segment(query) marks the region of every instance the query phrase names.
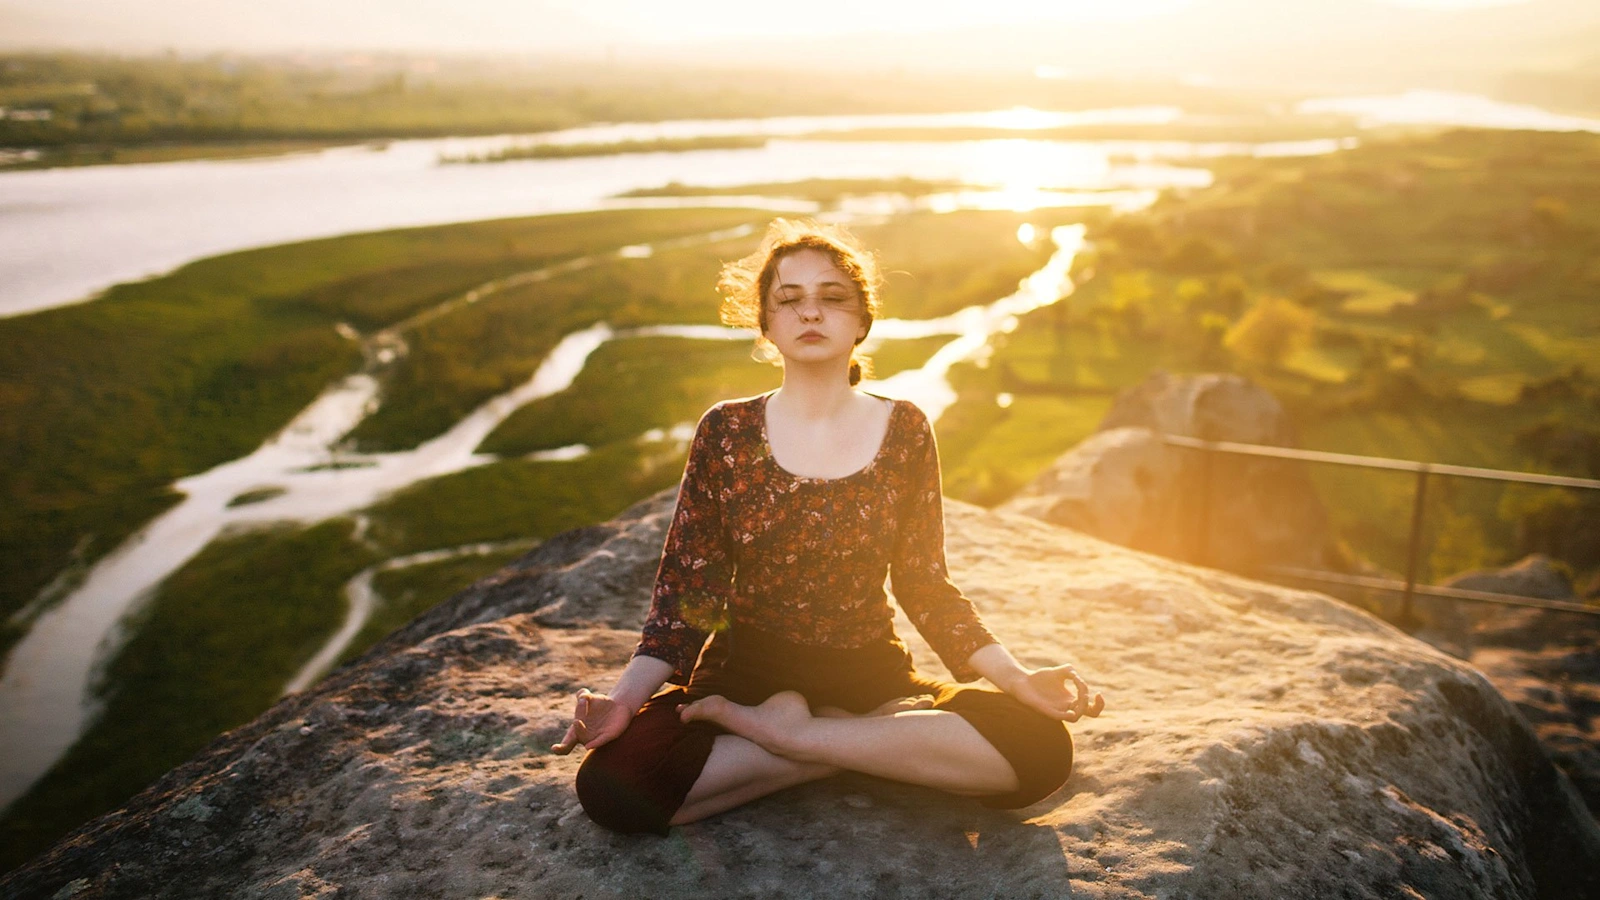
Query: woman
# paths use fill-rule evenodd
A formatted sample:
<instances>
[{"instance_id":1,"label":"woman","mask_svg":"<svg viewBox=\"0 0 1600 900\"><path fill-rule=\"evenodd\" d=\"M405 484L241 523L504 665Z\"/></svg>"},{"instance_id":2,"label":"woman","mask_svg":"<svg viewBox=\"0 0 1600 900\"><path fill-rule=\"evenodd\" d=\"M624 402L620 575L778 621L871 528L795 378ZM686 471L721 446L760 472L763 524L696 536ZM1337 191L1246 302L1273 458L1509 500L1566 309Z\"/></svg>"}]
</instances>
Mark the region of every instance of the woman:
<instances>
[{"instance_id":1,"label":"woman","mask_svg":"<svg viewBox=\"0 0 1600 900\"><path fill-rule=\"evenodd\" d=\"M1064 724L1104 709L1070 664L1035 670L1017 664L946 575L938 456L931 425L916 405L857 390L863 368L855 353L879 312L879 276L874 259L844 229L778 219L755 254L723 268L723 322L759 331L758 348L781 359L784 380L776 391L711 407L698 423L638 648L609 695L579 690L574 720L554 752L567 753L580 742L589 750L576 778L579 799L594 821L617 831L667 834L669 825L694 822L778 790L846 769L968 796L996 809L1024 807L1054 792L1070 774L1073 746ZM985 677L1002 691L963 687L920 675L896 634L883 585L887 569L897 601L960 682Z\"/></svg>"}]
</instances>

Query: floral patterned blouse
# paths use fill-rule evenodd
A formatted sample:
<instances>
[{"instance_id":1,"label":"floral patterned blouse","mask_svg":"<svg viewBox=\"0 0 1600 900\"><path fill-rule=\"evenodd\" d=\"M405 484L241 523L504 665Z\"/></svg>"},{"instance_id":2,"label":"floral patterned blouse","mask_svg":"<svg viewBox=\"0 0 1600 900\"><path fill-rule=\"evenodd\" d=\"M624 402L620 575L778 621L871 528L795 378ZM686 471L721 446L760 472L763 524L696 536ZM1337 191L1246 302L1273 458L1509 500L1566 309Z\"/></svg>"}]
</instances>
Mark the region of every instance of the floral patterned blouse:
<instances>
[{"instance_id":1,"label":"floral patterned blouse","mask_svg":"<svg viewBox=\"0 0 1600 900\"><path fill-rule=\"evenodd\" d=\"M896 599L957 680L967 682L979 677L967 660L976 649L995 641L971 603L951 581L946 571L940 467L932 424L912 401L894 400L887 432L876 457L865 468L835 480L797 476L778 466L766 438L765 412L770 393L717 403L698 422L657 574L651 605L635 655L648 655L674 664L669 682L685 685L710 632L741 622L803 644L852 649L895 637L884 581L887 570Z\"/></svg>"}]
</instances>

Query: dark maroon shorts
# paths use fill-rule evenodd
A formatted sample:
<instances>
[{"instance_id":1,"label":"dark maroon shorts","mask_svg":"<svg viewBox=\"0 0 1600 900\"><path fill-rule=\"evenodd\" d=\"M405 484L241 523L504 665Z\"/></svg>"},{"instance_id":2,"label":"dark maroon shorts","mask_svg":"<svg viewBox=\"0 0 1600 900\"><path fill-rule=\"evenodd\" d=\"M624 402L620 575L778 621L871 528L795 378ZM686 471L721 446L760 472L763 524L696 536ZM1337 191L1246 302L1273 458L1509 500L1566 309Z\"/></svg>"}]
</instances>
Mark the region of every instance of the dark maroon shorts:
<instances>
[{"instance_id":1,"label":"dark maroon shorts","mask_svg":"<svg viewBox=\"0 0 1600 900\"><path fill-rule=\"evenodd\" d=\"M935 699L934 708L960 714L1009 761L1021 782L1018 790L976 799L986 807L1008 809L1028 806L1048 796L1064 784L1071 771L1074 747L1064 722L1039 713L1002 692L939 681L917 674L903 642L890 638L866 648L843 650L798 645L770 634L743 627L716 633L701 654L687 687L667 685L650 698L622 736L586 754L577 776L577 796L595 822L618 832L668 834L668 825L701 773L716 736L729 732L712 722L680 722L677 706L717 693L741 704L754 705L783 690L797 690L815 707L833 706L864 714L893 698L930 693Z\"/></svg>"}]
</instances>

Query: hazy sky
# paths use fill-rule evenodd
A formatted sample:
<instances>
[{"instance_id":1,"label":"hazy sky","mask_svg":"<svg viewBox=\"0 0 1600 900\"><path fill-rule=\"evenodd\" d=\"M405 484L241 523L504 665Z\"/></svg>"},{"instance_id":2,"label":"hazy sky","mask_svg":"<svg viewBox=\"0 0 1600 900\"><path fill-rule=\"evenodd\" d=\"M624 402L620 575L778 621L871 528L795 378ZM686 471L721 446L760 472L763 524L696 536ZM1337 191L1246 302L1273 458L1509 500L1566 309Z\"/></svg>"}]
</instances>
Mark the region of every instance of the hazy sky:
<instances>
[{"instance_id":1,"label":"hazy sky","mask_svg":"<svg viewBox=\"0 0 1600 900\"><path fill-rule=\"evenodd\" d=\"M755 36L777 42L861 33L942 32L977 27L1105 23L1160 19L1205 0L890 0L814 0L802 6L754 3L749 0L446 0L0 0L0 43L12 46L65 46L149 49L170 46L186 49L332 49L567 50L579 53L610 47L679 45ZM1459 8L1512 5L1526 0L1373 0L1391 7ZM1263 11L1284 0L1258 0ZM1325 0L1330 8L1350 0Z\"/></svg>"}]
</instances>

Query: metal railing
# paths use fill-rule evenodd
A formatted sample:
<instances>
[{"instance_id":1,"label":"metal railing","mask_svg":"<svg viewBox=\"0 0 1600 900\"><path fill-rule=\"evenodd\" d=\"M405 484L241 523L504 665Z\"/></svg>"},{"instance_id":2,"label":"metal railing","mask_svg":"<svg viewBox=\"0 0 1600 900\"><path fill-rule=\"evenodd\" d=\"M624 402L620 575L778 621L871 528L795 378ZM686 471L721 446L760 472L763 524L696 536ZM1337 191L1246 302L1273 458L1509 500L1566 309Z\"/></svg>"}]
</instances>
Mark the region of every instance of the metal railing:
<instances>
[{"instance_id":1,"label":"metal railing","mask_svg":"<svg viewBox=\"0 0 1600 900\"><path fill-rule=\"evenodd\" d=\"M1600 480L1473 467L1416 462L1404 460L1203 439L1168 434L1162 436L1166 444L1203 451L1197 532L1196 561L1206 565L1209 558L1209 535L1212 482L1212 458L1216 453L1416 473L1404 581L1286 566L1268 566L1266 571L1305 580L1400 593L1404 598L1400 615L1402 622L1413 621L1412 598L1417 595L1600 615L1600 609L1585 604L1438 586L1417 584L1418 558L1421 547L1429 478L1435 475L1559 487L1600 490Z\"/></svg>"}]
</instances>

